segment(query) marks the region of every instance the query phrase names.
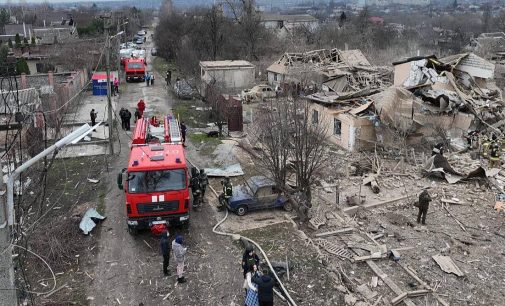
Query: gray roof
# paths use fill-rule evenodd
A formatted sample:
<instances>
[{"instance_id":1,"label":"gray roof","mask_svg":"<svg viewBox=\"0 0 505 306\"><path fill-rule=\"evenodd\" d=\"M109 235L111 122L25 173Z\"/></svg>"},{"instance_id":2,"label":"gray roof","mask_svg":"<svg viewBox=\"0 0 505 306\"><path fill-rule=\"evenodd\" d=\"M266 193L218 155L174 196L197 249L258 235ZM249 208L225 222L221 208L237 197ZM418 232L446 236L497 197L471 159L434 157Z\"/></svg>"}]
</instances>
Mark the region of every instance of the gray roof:
<instances>
[{"instance_id":1,"label":"gray roof","mask_svg":"<svg viewBox=\"0 0 505 306\"><path fill-rule=\"evenodd\" d=\"M33 34L33 29L31 24L25 24L25 27L23 27L23 24L7 24L4 26L5 34L6 35L14 35L19 34L20 36L24 36L24 31L26 28L26 33L27 37L29 37L29 33L31 30Z\"/></svg>"},{"instance_id":2,"label":"gray roof","mask_svg":"<svg viewBox=\"0 0 505 306\"><path fill-rule=\"evenodd\" d=\"M17 102L15 92L5 92L1 91L2 95L5 95L6 107L0 107L0 113L4 114L14 112L19 110L26 113L30 113L37 109L41 102L40 98L39 93L35 88L27 88L29 89L18 90L17 97Z\"/></svg>"}]
</instances>

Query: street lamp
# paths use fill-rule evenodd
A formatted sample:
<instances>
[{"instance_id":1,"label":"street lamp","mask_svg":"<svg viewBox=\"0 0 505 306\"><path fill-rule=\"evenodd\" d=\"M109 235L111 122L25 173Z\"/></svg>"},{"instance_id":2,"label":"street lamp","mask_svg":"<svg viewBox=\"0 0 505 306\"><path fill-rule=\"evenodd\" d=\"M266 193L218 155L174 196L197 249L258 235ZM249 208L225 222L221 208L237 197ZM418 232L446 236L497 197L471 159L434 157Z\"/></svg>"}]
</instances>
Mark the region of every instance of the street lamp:
<instances>
[{"instance_id":1,"label":"street lamp","mask_svg":"<svg viewBox=\"0 0 505 306\"><path fill-rule=\"evenodd\" d=\"M18 176L27 169L43 158L55 151L71 143L76 139L82 136L91 133L94 127L90 127L87 123L74 131L57 142L23 164L16 169L9 175L7 183L7 197L8 225L14 225L14 183Z\"/></svg>"}]
</instances>

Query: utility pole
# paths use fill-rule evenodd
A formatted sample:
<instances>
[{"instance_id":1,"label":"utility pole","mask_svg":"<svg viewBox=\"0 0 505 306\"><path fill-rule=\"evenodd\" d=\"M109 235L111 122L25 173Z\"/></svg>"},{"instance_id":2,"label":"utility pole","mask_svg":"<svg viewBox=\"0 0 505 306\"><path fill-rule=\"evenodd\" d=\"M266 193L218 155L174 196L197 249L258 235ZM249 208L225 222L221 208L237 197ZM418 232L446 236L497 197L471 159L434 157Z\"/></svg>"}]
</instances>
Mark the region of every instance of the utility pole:
<instances>
[{"instance_id":1,"label":"utility pole","mask_svg":"<svg viewBox=\"0 0 505 306\"><path fill-rule=\"evenodd\" d=\"M108 121L109 143L109 154L112 155L114 154L113 127L113 119L111 95L111 91L112 85L111 87L110 72L110 50L111 46L110 45L109 28L110 26L107 20L111 17L101 17L105 19L105 24L104 26L106 38L106 45L105 49L106 53L106 66L107 88L108 112Z\"/></svg>"},{"instance_id":2,"label":"utility pole","mask_svg":"<svg viewBox=\"0 0 505 306\"><path fill-rule=\"evenodd\" d=\"M7 219L7 206L4 197L6 193L5 185L2 178L0 181L0 288L5 288L0 295L0 305L11 305L18 306L17 293L15 286L14 268L12 259L11 240L11 234ZM0 169L2 168L1 159L0 161Z\"/></svg>"}]
</instances>

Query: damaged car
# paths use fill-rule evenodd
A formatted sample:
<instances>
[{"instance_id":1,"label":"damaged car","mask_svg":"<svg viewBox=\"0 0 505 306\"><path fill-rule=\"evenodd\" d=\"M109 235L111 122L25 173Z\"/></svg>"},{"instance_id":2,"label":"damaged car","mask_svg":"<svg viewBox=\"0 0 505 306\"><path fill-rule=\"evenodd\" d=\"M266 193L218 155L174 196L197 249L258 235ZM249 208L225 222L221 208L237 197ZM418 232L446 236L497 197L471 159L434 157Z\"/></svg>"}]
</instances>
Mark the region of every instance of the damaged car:
<instances>
[{"instance_id":1,"label":"damaged car","mask_svg":"<svg viewBox=\"0 0 505 306\"><path fill-rule=\"evenodd\" d=\"M257 85L250 89L246 89L242 91L241 96L244 102L248 103L258 101L262 101L265 99L271 98L275 98L276 96L276 91L271 87L268 85Z\"/></svg>"},{"instance_id":2,"label":"damaged car","mask_svg":"<svg viewBox=\"0 0 505 306\"><path fill-rule=\"evenodd\" d=\"M231 211L236 213L237 215L242 216L246 214L250 211L275 208L282 208L290 212L293 208L291 203L281 192L272 179L262 176L253 176L247 180L244 184L233 188L233 194L226 207Z\"/></svg>"}]
</instances>

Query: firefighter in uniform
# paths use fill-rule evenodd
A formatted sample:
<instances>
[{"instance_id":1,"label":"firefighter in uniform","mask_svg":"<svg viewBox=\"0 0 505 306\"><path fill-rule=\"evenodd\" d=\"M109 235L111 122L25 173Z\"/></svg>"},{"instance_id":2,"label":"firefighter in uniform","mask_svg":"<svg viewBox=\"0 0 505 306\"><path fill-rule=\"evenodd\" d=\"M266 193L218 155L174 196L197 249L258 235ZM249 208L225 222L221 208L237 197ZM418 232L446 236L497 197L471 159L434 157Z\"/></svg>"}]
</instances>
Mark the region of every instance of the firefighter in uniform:
<instances>
[{"instance_id":1,"label":"firefighter in uniform","mask_svg":"<svg viewBox=\"0 0 505 306\"><path fill-rule=\"evenodd\" d=\"M200 168L199 179L201 190L202 201L204 201L204 200L206 189L209 183L208 177L203 168L201 170Z\"/></svg>"},{"instance_id":2,"label":"firefighter in uniform","mask_svg":"<svg viewBox=\"0 0 505 306\"><path fill-rule=\"evenodd\" d=\"M489 168L500 168L501 166L501 148L499 143L498 142L494 142L491 147L489 154Z\"/></svg>"},{"instance_id":3,"label":"firefighter in uniform","mask_svg":"<svg viewBox=\"0 0 505 306\"><path fill-rule=\"evenodd\" d=\"M490 145L491 147L491 142L487 136L485 134L482 138L481 143L481 153L483 158L487 158L489 153Z\"/></svg>"},{"instance_id":4,"label":"firefighter in uniform","mask_svg":"<svg viewBox=\"0 0 505 306\"><path fill-rule=\"evenodd\" d=\"M223 181L221 181L221 182L223 186L223 191L221 195L219 197L219 203L218 210L221 211L225 208L228 203L229 205L229 200L231 197L233 193L233 188L230 180L229 177L225 177Z\"/></svg>"},{"instance_id":5,"label":"firefighter in uniform","mask_svg":"<svg viewBox=\"0 0 505 306\"><path fill-rule=\"evenodd\" d=\"M196 168L191 168L191 173L190 186L192 190L193 200L193 206L195 209L199 208L201 203L202 197L202 191L200 183L198 171Z\"/></svg>"}]
</instances>

